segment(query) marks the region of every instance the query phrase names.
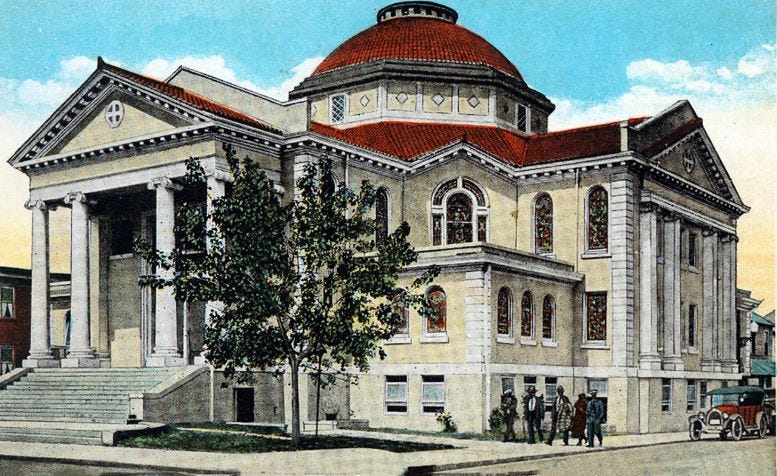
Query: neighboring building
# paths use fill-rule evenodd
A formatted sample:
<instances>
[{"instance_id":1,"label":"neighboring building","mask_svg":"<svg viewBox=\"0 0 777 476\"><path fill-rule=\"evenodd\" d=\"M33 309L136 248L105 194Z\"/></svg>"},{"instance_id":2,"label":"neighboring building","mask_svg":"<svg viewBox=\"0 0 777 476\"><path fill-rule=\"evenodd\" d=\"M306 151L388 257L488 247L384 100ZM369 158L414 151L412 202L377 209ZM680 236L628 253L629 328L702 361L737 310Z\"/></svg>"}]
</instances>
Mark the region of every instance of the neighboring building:
<instances>
[{"instance_id":1,"label":"neighboring building","mask_svg":"<svg viewBox=\"0 0 777 476\"><path fill-rule=\"evenodd\" d=\"M775 388L775 353L774 349L775 333L774 310L764 316L759 315L754 311L750 311L749 316L749 322L748 349L751 349L750 360L750 373L743 378L744 383L770 388Z\"/></svg>"},{"instance_id":2,"label":"neighboring building","mask_svg":"<svg viewBox=\"0 0 777 476\"><path fill-rule=\"evenodd\" d=\"M132 253L132 236L153 237L162 251L175 247L172 221L176 203L184 199L208 202L205 190L182 187L186 158L195 157L205 166L212 195L222 194L229 179L221 144L234 143L240 156L257 161L291 201L295 182L306 163L328 157L335 160L338 180L350 187L368 178L378 189L376 216L379 233L393 230L404 220L411 225L410 239L421 257L402 277L408 281L432 264L441 265L441 274L427 292L439 313L426 319L405 310L406 324L387 345L388 359L376 362L354 387L326 391L322 413L329 418L364 418L377 427L436 429L435 412L449 411L461 431L482 431L504 388L522 393L531 384L551 397L560 384L572 395L595 388L607 402L609 430L628 433L682 430L707 390L740 381L736 284L737 219L747 210L695 110L684 100L655 115L548 133L548 118L555 107L545 95L529 87L516 66L484 39L457 24L455 10L425 1L390 5L379 12L378 23L343 43L281 103L189 68L180 68L163 82L99 61L97 69L13 156L10 164L29 175L33 233L33 338L28 365L86 367L181 366L200 362L205 306L177 304L170 290L140 290L137 278L154 270ZM48 209L58 205L72 209L72 325L69 355L61 361L53 359L47 340ZM289 390L267 376L261 387L225 389L205 383L199 390L216 389L214 419L289 420ZM315 418L313 385L301 394L308 418Z\"/></svg>"},{"instance_id":3,"label":"neighboring building","mask_svg":"<svg viewBox=\"0 0 777 476\"><path fill-rule=\"evenodd\" d=\"M4 374L22 365L22 361L28 355L30 346L30 308L31 286L31 270L9 267L0 267L0 374ZM52 306L51 313L52 319L62 327L66 310L69 305L69 274L54 273L49 277L52 281L52 287L57 289L51 300Z\"/></svg>"}]
</instances>

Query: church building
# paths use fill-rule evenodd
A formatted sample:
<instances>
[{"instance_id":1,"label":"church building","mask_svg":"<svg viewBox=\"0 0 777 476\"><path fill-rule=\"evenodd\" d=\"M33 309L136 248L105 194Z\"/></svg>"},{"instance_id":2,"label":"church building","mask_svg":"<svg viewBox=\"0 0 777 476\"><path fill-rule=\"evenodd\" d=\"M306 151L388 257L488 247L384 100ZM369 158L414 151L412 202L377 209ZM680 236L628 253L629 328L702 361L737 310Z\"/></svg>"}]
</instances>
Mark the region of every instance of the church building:
<instances>
[{"instance_id":1,"label":"church building","mask_svg":"<svg viewBox=\"0 0 777 476\"><path fill-rule=\"evenodd\" d=\"M341 44L282 102L183 66L162 81L99 60L95 71L12 156L9 163L29 177L32 221L32 326L28 369L173 368L153 391L129 401L129 415L168 421L190 419L290 421L289 383L266 374L253 386L221 389L201 356L206 304L178 303L170 289L141 289L137 278L155 271L132 251L133 236L153 239L161 251L175 248L174 221L176 205L184 200L209 201L227 190L230 179L221 145L234 144L239 156L256 161L290 201L305 164L327 157L334 161L338 182L355 188L366 179L379 189L375 212L378 234L387 234L406 221L419 259L401 275L406 283L433 264L442 271L426 292L438 312L429 319L403 308L404 326L385 346L388 355L353 385L325 391L322 418L366 420L370 426L437 431L436 413L449 412L460 431L484 432L504 390L536 387L549 405L560 384L570 396L596 388L607 405L606 429L624 434L683 430L709 390L735 383L750 372L739 364L739 337L748 332L736 315L750 310L737 299L737 219L748 211L692 104L682 100L651 116L549 132L548 119L556 106L541 92L530 88L516 65L482 37L460 25L455 10L429 1L390 4L378 11L376 23ZM61 360L52 353L49 311L49 210L65 206L71 213L71 312L69 349ZM209 190L188 188L182 183L187 158L196 157L207 171ZM313 383L301 390L303 418L316 419Z\"/></svg>"}]
</instances>

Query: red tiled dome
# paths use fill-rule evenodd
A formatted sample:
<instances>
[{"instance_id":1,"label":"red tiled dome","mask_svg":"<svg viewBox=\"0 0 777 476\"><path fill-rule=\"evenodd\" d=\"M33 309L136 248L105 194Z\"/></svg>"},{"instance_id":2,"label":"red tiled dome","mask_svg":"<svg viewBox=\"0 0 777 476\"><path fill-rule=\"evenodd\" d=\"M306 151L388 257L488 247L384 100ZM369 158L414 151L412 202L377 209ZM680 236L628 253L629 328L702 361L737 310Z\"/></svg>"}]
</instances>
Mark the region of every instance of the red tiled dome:
<instances>
[{"instance_id":1,"label":"red tiled dome","mask_svg":"<svg viewBox=\"0 0 777 476\"><path fill-rule=\"evenodd\" d=\"M485 39L465 28L447 20L425 17L402 17L383 21L363 31L345 42L337 48L319 65L314 74L322 73L353 65L361 64L378 60L393 59L446 62L485 65L522 80L519 71L507 58Z\"/></svg>"}]
</instances>

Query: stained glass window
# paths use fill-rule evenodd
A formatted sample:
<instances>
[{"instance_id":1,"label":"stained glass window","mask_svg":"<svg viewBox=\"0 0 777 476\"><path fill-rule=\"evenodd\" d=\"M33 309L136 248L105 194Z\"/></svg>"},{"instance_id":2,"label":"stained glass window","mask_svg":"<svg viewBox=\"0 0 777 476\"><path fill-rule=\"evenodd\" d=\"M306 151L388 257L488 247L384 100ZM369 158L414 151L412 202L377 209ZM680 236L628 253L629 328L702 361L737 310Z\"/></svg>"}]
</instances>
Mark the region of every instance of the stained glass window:
<instances>
[{"instance_id":1,"label":"stained glass window","mask_svg":"<svg viewBox=\"0 0 777 476\"><path fill-rule=\"evenodd\" d=\"M608 248L608 202L607 193L602 187L597 187L590 192L588 200L588 249L593 250L600 250Z\"/></svg>"},{"instance_id":2,"label":"stained glass window","mask_svg":"<svg viewBox=\"0 0 777 476\"><path fill-rule=\"evenodd\" d=\"M404 297L404 292L401 290L397 290L392 299L392 312L400 317L400 323L398 324L396 334L407 335L409 332L409 307Z\"/></svg>"},{"instance_id":3,"label":"stained glass window","mask_svg":"<svg viewBox=\"0 0 777 476\"><path fill-rule=\"evenodd\" d=\"M554 338L555 303L554 297L550 295L546 295L543 301L542 335L542 338L548 340L553 340Z\"/></svg>"},{"instance_id":4,"label":"stained glass window","mask_svg":"<svg viewBox=\"0 0 777 476\"><path fill-rule=\"evenodd\" d=\"M433 215L432 219L433 221L433 228L432 232L433 236L433 245L441 245L442 225L442 215Z\"/></svg>"},{"instance_id":5,"label":"stained glass window","mask_svg":"<svg viewBox=\"0 0 777 476\"><path fill-rule=\"evenodd\" d=\"M478 216L478 241L483 242L487 241L487 216Z\"/></svg>"},{"instance_id":6,"label":"stained glass window","mask_svg":"<svg viewBox=\"0 0 777 476\"><path fill-rule=\"evenodd\" d=\"M444 196L447 192L456 188L458 182L457 179L453 179L446 182L439 186L434 196L433 201L433 205L441 205L443 200Z\"/></svg>"},{"instance_id":7,"label":"stained glass window","mask_svg":"<svg viewBox=\"0 0 777 476\"><path fill-rule=\"evenodd\" d=\"M14 289L9 287L9 288L4 287L0 289L0 318L9 319L14 318Z\"/></svg>"},{"instance_id":8,"label":"stained glass window","mask_svg":"<svg viewBox=\"0 0 777 476\"><path fill-rule=\"evenodd\" d=\"M463 180L462 185L464 189L470 192L475 196L476 200L478 206L486 206L485 198L482 190L476 184L469 180Z\"/></svg>"},{"instance_id":9,"label":"stained glass window","mask_svg":"<svg viewBox=\"0 0 777 476\"><path fill-rule=\"evenodd\" d=\"M430 302L431 311L426 320L426 333L431 334L446 333L446 326L447 304L446 295L442 288L434 287L427 292L427 297Z\"/></svg>"},{"instance_id":10,"label":"stained glass window","mask_svg":"<svg viewBox=\"0 0 777 476\"><path fill-rule=\"evenodd\" d=\"M607 318L606 299L607 301L606 293L586 293L586 341L606 341Z\"/></svg>"},{"instance_id":11,"label":"stained glass window","mask_svg":"<svg viewBox=\"0 0 777 476\"><path fill-rule=\"evenodd\" d=\"M534 216L535 220L535 253L553 253L553 205L551 197L546 194L542 194L536 199L535 204Z\"/></svg>"},{"instance_id":12,"label":"stained glass window","mask_svg":"<svg viewBox=\"0 0 777 476\"><path fill-rule=\"evenodd\" d=\"M377 243L383 242L388 236L388 229L389 227L388 222L389 218L388 203L388 195L385 189L379 188L376 194L376 201L375 205L376 209L376 220L375 224L376 242Z\"/></svg>"},{"instance_id":13,"label":"stained glass window","mask_svg":"<svg viewBox=\"0 0 777 476\"><path fill-rule=\"evenodd\" d=\"M452 244L472 242L473 233L472 212L472 201L465 193L454 193L448 200L446 214L446 223L447 243Z\"/></svg>"},{"instance_id":14,"label":"stained glass window","mask_svg":"<svg viewBox=\"0 0 777 476\"><path fill-rule=\"evenodd\" d=\"M511 320L512 308L512 297L509 289L505 288L501 288L498 294L497 307L497 333L500 335L504 335L508 336L512 335L512 324Z\"/></svg>"},{"instance_id":15,"label":"stained glass window","mask_svg":"<svg viewBox=\"0 0 777 476\"><path fill-rule=\"evenodd\" d=\"M696 346L697 305L690 303L688 313L688 328L687 339L688 347L695 348Z\"/></svg>"},{"instance_id":16,"label":"stained glass window","mask_svg":"<svg viewBox=\"0 0 777 476\"><path fill-rule=\"evenodd\" d=\"M527 291L523 295L521 301L521 337L533 337L534 318L533 309L533 301L531 293Z\"/></svg>"}]
</instances>

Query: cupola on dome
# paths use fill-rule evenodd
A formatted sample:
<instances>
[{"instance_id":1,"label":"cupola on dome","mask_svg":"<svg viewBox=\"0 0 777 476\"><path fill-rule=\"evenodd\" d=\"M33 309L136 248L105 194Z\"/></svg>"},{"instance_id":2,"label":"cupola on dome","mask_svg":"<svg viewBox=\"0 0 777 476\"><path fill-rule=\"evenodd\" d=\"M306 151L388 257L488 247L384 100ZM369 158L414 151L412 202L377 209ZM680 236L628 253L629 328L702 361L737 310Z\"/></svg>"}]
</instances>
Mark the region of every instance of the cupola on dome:
<instances>
[{"instance_id":1,"label":"cupola on dome","mask_svg":"<svg viewBox=\"0 0 777 476\"><path fill-rule=\"evenodd\" d=\"M377 16L377 24L365 30L346 41L333 51L318 67L313 74L319 74L350 66L390 59L429 62L439 62L482 65L492 68L523 81L520 72L502 53L482 37L463 27L456 24L458 16L454 10L446 6L431 2L415 2L394 3L381 9Z\"/></svg>"}]
</instances>

